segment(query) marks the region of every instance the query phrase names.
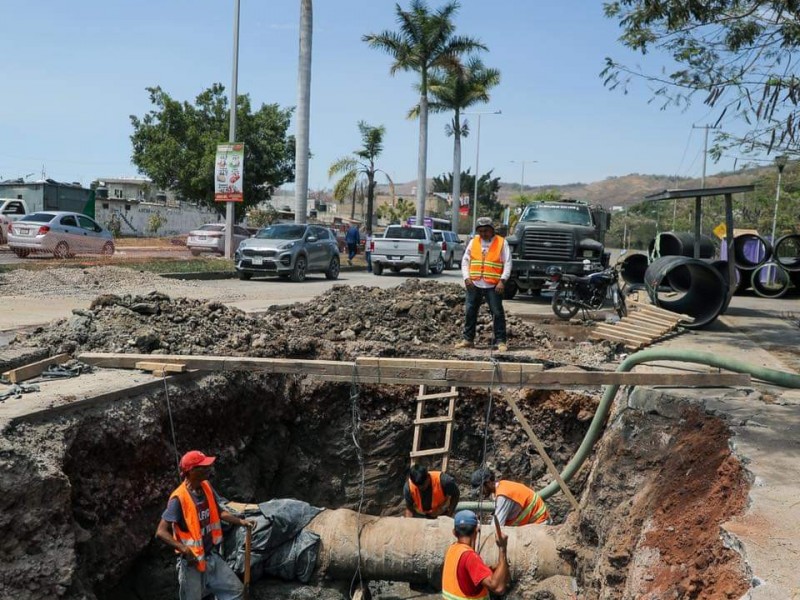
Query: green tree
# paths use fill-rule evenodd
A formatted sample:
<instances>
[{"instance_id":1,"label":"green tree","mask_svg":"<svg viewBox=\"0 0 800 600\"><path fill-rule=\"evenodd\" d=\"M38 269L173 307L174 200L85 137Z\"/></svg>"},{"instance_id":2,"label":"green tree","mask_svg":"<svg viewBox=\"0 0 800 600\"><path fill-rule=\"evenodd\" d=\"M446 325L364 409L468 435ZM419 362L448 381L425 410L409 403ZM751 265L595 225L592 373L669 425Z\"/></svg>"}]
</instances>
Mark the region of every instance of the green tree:
<instances>
[{"instance_id":1,"label":"green tree","mask_svg":"<svg viewBox=\"0 0 800 600\"><path fill-rule=\"evenodd\" d=\"M486 103L490 99L489 90L500 83L500 70L485 67L479 58L471 57L465 65L445 70L437 70L432 73L429 82L429 90L434 100L430 105L431 112L453 112L452 120L445 128L446 134L454 136L453 173L461 172L461 138L467 136L469 132L468 121L461 121L461 112L479 103ZM451 221L451 229L458 232L459 200L461 193L460 178L453 178L453 185L451 195L453 199Z\"/></svg>"},{"instance_id":2,"label":"green tree","mask_svg":"<svg viewBox=\"0 0 800 600\"><path fill-rule=\"evenodd\" d=\"M387 220L391 223L400 223L404 222L411 216L415 214L415 204L408 200L399 197L397 201L394 205L385 204L378 207L376 213L379 218Z\"/></svg>"},{"instance_id":3,"label":"green tree","mask_svg":"<svg viewBox=\"0 0 800 600\"><path fill-rule=\"evenodd\" d=\"M670 72L658 74L626 66L608 57L602 74L608 87L625 89L633 77L644 78L655 85L654 94L666 106L686 107L698 93L704 103L717 109L717 123L734 116L740 118L747 124L748 131L742 136L718 133L713 153L718 157L725 147L737 146L744 151L762 152L776 150L796 153L800 120L798 101L800 94L800 80L791 61L800 43L800 26L798 22L798 4L793 0L715 0L706 2L679 0L619 0L604 3L605 16L618 21L623 33L620 39L625 46L644 55L655 49L669 54L678 66Z\"/></svg>"},{"instance_id":4,"label":"green tree","mask_svg":"<svg viewBox=\"0 0 800 600\"><path fill-rule=\"evenodd\" d=\"M498 195L500 187L500 177L492 178L492 170L478 178L478 216L488 216L499 222L505 208L498 200ZM453 173L447 173L432 179L432 192L449 193L453 186ZM461 172L461 189L473 191L475 187L475 177L469 170ZM463 224L459 225L459 233L471 233L471 219L465 219ZM470 216L474 203L470 203Z\"/></svg>"},{"instance_id":5,"label":"green tree","mask_svg":"<svg viewBox=\"0 0 800 600\"><path fill-rule=\"evenodd\" d=\"M383 151L383 139L386 129L382 126L371 126L361 120L358 124L362 142L362 147L354 152L352 156L337 159L329 168L328 173L329 178L339 175L342 177L334 186L334 198L339 201L343 201L352 191L354 210L356 190L361 181L366 177L367 206L366 213L366 229L368 234L372 234L372 229L374 206L374 193L376 182L375 177L377 173L382 173L388 181L391 195L394 196L394 185L388 173L376 167L375 161Z\"/></svg>"},{"instance_id":6,"label":"green tree","mask_svg":"<svg viewBox=\"0 0 800 600\"><path fill-rule=\"evenodd\" d=\"M421 223L425 214L425 206L427 182L428 86L429 73L432 69L453 67L458 64L461 55L480 50L486 50L485 46L474 38L455 35L454 17L459 7L458 1L451 1L435 11L431 11L424 0L411 0L409 11L404 10L396 3L395 8L399 31L386 30L378 34L363 35L363 40L371 47L383 51L391 56L394 61L390 69L392 76L398 71L413 71L419 75L419 139L416 222Z\"/></svg>"},{"instance_id":7,"label":"green tree","mask_svg":"<svg viewBox=\"0 0 800 600\"><path fill-rule=\"evenodd\" d=\"M277 210L271 205L267 204L264 208L259 208L249 211L247 215L247 223L249 227L260 228L273 223L278 220L279 214Z\"/></svg>"},{"instance_id":8,"label":"green tree","mask_svg":"<svg viewBox=\"0 0 800 600\"><path fill-rule=\"evenodd\" d=\"M223 213L225 204L214 202L214 164L217 144L227 142L229 130L229 110L224 85L215 84L197 96L194 104L175 100L159 87L147 88L154 109L141 118L132 115L132 162L160 188L173 190L182 198L199 201ZM277 104L265 105L253 113L248 95L239 95L237 111L237 140L245 143L244 180L244 202L236 208L242 213L248 208L270 198L275 188L294 179L294 139L287 135L292 109L280 109Z\"/></svg>"},{"instance_id":9,"label":"green tree","mask_svg":"<svg viewBox=\"0 0 800 600\"><path fill-rule=\"evenodd\" d=\"M166 223L166 219L158 211L149 217L148 222L148 228L153 235L157 235L158 232L161 228Z\"/></svg>"}]
</instances>

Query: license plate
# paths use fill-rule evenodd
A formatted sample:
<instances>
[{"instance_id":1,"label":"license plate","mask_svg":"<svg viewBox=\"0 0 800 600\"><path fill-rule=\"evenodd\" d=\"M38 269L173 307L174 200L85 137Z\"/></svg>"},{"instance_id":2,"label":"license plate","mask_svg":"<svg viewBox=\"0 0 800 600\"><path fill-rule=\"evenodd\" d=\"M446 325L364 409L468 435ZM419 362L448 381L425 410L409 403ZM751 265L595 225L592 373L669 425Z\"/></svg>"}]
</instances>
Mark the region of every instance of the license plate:
<instances>
[{"instance_id":1,"label":"license plate","mask_svg":"<svg viewBox=\"0 0 800 600\"><path fill-rule=\"evenodd\" d=\"M387 259L390 260L400 260L403 258L400 256L387 256Z\"/></svg>"},{"instance_id":2,"label":"license plate","mask_svg":"<svg viewBox=\"0 0 800 600\"><path fill-rule=\"evenodd\" d=\"M264 259L260 257L253 257L251 260L252 264L255 265L263 265Z\"/></svg>"},{"instance_id":3,"label":"license plate","mask_svg":"<svg viewBox=\"0 0 800 600\"><path fill-rule=\"evenodd\" d=\"M30 231L29 229L25 228L21 228L18 230L21 235L28 235Z\"/></svg>"},{"instance_id":4,"label":"license plate","mask_svg":"<svg viewBox=\"0 0 800 600\"><path fill-rule=\"evenodd\" d=\"M198 236L197 240L206 240L207 238L207 236Z\"/></svg>"}]
</instances>

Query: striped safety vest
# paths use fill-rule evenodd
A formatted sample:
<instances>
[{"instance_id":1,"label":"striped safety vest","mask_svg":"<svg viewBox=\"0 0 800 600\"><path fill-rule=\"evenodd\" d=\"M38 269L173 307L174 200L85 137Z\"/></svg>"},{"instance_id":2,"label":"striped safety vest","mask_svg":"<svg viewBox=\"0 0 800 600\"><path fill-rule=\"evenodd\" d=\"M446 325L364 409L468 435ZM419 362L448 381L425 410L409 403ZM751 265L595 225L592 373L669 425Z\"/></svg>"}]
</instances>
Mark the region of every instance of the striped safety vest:
<instances>
[{"instance_id":1,"label":"striped safety vest","mask_svg":"<svg viewBox=\"0 0 800 600\"><path fill-rule=\"evenodd\" d=\"M430 471L429 473L431 484L431 504L430 509L424 511L422 502L421 493L418 487L409 478L409 490L413 501L415 513L429 515L441 509L448 501L441 484L441 472L435 471Z\"/></svg>"},{"instance_id":2,"label":"striped safety vest","mask_svg":"<svg viewBox=\"0 0 800 600\"><path fill-rule=\"evenodd\" d=\"M488 590L482 585L482 591L477 595L469 595L460 588L457 575L458 565L461 558L466 552L474 552L473 548L466 544L460 542L456 542L449 547L445 556L442 574L442 598L446 600L464 600L478 598L488 598Z\"/></svg>"},{"instance_id":3,"label":"striped safety vest","mask_svg":"<svg viewBox=\"0 0 800 600\"><path fill-rule=\"evenodd\" d=\"M546 523L550 518L549 512L542 498L532 489L520 483L503 480L499 480L496 485L496 496L503 496L515 502L520 505L522 509L518 516L512 521L507 521L504 525L517 526L529 524L529 523L540 524Z\"/></svg>"},{"instance_id":4,"label":"striped safety vest","mask_svg":"<svg viewBox=\"0 0 800 600\"><path fill-rule=\"evenodd\" d=\"M195 503L191 493L188 488L188 483L185 481L171 493L170 498L177 497L180 502L183 516L189 531L183 531L177 524L173 524L173 534L176 540L190 548L197 558L197 569L201 572L206 571L206 559L201 528L201 524ZM209 524L212 537L212 542L215 546L221 543L223 537L219 513L210 484L206 481L202 481L201 485L210 511Z\"/></svg>"},{"instance_id":5,"label":"striped safety vest","mask_svg":"<svg viewBox=\"0 0 800 600\"><path fill-rule=\"evenodd\" d=\"M470 258L469 273L470 277L474 282L482 278L490 284L495 285L499 282L503 272L503 267L502 252L504 244L504 238L500 236L495 235L491 243L485 256L484 257L480 236L475 236L470 246Z\"/></svg>"}]
</instances>

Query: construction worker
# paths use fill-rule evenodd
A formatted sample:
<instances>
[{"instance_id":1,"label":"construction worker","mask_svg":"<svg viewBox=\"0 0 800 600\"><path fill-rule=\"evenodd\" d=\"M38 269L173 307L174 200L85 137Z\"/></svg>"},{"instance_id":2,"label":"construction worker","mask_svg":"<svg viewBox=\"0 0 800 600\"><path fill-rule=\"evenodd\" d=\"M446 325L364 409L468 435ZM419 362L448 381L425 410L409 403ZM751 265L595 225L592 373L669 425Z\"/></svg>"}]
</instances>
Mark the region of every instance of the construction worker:
<instances>
[{"instance_id":1,"label":"construction worker","mask_svg":"<svg viewBox=\"0 0 800 600\"><path fill-rule=\"evenodd\" d=\"M404 516L434 519L441 515L453 516L460 497L460 492L454 478L448 474L436 471L429 471L423 466L418 464L412 466L405 484L403 492L406 505Z\"/></svg>"},{"instance_id":2,"label":"construction worker","mask_svg":"<svg viewBox=\"0 0 800 600\"><path fill-rule=\"evenodd\" d=\"M463 340L456 344L455 348L470 348L474 346L478 313L481 304L485 300L489 306L493 319L493 341L499 352L507 351L506 323L503 302L504 287L511 274L511 254L509 246L505 238L495 234L494 225L490 217L482 217L476 220L476 234L468 246L462 260L461 268L466 290L465 315L463 334Z\"/></svg>"},{"instance_id":3,"label":"construction worker","mask_svg":"<svg viewBox=\"0 0 800 600\"><path fill-rule=\"evenodd\" d=\"M473 511L463 510L455 514L453 535L458 539L446 551L442 573L442 597L447 600L457 600L489 597L489 592L499 595L505 594L510 580L509 567L506 552L508 537L504 534L498 533L495 538L499 553L498 565L493 569L486 565L479 554L474 550L478 531L478 517Z\"/></svg>"},{"instance_id":4,"label":"construction worker","mask_svg":"<svg viewBox=\"0 0 800 600\"><path fill-rule=\"evenodd\" d=\"M487 497L495 496L495 505L494 514L500 523L507 526L519 526L529 524L550 524L551 518L547 506L537 492L521 483L505 480L496 481L493 471L487 468L480 468L471 475L471 487L477 492L481 492Z\"/></svg>"},{"instance_id":5,"label":"construction worker","mask_svg":"<svg viewBox=\"0 0 800 600\"><path fill-rule=\"evenodd\" d=\"M223 539L221 521L240 526L253 528L255 523L238 517L220 507L220 498L207 480L215 458L193 449L180 459L180 471L184 480L172 493L158 526L156 536L178 553L177 566L181 600L200 600L212 592L218 600L240 600L243 596L243 584L217 551Z\"/></svg>"}]
</instances>

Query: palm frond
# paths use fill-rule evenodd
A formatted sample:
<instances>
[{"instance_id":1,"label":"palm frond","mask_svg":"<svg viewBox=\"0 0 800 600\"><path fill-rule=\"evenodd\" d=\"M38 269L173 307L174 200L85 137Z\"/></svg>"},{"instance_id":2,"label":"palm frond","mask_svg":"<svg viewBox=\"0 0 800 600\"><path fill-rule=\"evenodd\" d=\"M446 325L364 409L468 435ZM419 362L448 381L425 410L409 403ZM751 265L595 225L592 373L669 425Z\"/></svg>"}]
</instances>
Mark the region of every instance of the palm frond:
<instances>
[{"instance_id":1,"label":"palm frond","mask_svg":"<svg viewBox=\"0 0 800 600\"><path fill-rule=\"evenodd\" d=\"M333 163L330 166L328 170L328 177L331 178L337 175L351 171L356 170L359 164L356 160L351 157L343 157L338 159Z\"/></svg>"}]
</instances>

